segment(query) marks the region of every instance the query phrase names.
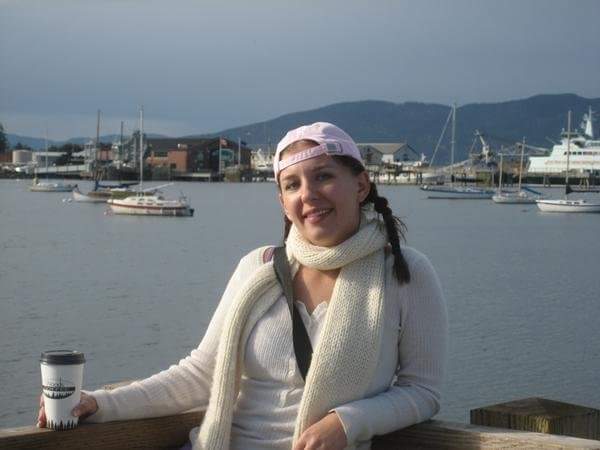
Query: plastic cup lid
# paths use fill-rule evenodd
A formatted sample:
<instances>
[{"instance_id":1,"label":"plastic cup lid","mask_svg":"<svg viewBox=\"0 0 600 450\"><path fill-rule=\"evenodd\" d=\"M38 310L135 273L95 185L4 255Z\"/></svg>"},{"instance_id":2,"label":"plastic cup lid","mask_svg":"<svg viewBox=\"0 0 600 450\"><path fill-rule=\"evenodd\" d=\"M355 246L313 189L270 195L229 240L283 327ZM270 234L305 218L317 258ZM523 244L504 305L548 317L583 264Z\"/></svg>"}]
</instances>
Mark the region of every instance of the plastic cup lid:
<instances>
[{"instance_id":1,"label":"plastic cup lid","mask_svg":"<svg viewBox=\"0 0 600 450\"><path fill-rule=\"evenodd\" d=\"M46 364L62 365L83 364L85 360L84 354L80 352L71 350L53 350L51 351L46 351L41 353L40 362Z\"/></svg>"}]
</instances>

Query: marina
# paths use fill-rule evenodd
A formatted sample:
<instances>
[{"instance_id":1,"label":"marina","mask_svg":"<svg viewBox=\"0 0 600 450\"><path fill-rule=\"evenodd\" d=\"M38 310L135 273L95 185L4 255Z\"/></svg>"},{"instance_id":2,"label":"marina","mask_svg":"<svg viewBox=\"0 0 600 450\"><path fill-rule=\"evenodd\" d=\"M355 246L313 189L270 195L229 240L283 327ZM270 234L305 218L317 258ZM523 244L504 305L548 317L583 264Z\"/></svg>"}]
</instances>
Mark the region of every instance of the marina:
<instances>
[{"instance_id":1,"label":"marina","mask_svg":"<svg viewBox=\"0 0 600 450\"><path fill-rule=\"evenodd\" d=\"M66 194L34 195L27 190L27 181L0 180L3 202L2 223L5 231L0 239L4 261L0 337L4 345L0 375L2 383L16 387L2 392L0 402L15 407L0 414L1 427L31 424L39 390L39 369L35 363L40 352L48 347L62 348L74 343L89 356L84 381L87 390L109 383L145 377L176 362L198 344L238 258L255 247L280 241L283 226L273 183L184 183L183 188L204 212L192 220L164 220L160 217L106 216L104 204L65 203ZM600 342L596 331L600 305L597 300L600 284L594 262L600 249L597 237L598 215L544 214L534 205L508 205L499 209L491 200L474 202L426 201L426 194L414 186L380 186L380 191L408 225L408 244L427 254L439 273L449 307L451 342L447 380L439 420L466 422L469 409L511 399L538 396L598 408L597 369L600 365ZM540 189L546 196L557 196L561 189ZM83 181L80 189L88 191L94 184Z\"/></svg>"},{"instance_id":2,"label":"marina","mask_svg":"<svg viewBox=\"0 0 600 450\"><path fill-rule=\"evenodd\" d=\"M561 132L561 143L548 150L518 142L499 149L492 147L482 132L475 129L468 160L455 161L456 147L466 145L456 141L456 104L450 110L430 160L412 148L409 142L390 142L358 143L371 179L380 184L403 185L419 185L433 199L489 199L496 193L498 203L532 203L538 195L528 189L527 185L551 186L565 184L568 175L573 190L600 190L600 142L594 136L594 111L589 107L580 129ZM36 176L30 190L45 192L74 190L76 183L59 182L56 178L112 180L118 184L138 179L143 170L148 181L225 181L230 182L273 181L272 150L250 147L246 142L225 137L211 138L155 138L145 136L140 127L128 137L122 136L108 148L101 148L98 129L96 139L87 143L81 151L72 154L66 164L56 165L66 155L52 151L52 166L47 165L50 158L47 150L43 159L40 152L15 151L11 163L3 163L3 175L11 178ZM75 202L99 202L113 198L125 198L130 192L121 186L108 187L97 187L85 194L79 188L73 195ZM449 165L433 165L448 129L450 129ZM517 192L494 192L502 179L506 185L513 185L518 178ZM504 168L500 168L500 156L505 156ZM478 153L474 151L476 142L482 147ZM37 176L46 176L46 181L39 181ZM567 175L567 159L571 160ZM543 150L547 156L538 156ZM51 183L47 177L55 178Z\"/></svg>"}]
</instances>

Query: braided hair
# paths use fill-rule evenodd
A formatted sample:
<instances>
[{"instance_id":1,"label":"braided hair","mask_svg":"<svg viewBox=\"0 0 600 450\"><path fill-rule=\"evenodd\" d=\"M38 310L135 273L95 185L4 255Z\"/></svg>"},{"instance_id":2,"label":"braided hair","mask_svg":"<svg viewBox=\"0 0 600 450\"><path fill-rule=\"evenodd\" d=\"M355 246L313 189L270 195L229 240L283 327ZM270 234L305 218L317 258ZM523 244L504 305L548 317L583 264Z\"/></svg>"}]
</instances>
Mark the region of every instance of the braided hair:
<instances>
[{"instance_id":1,"label":"braided hair","mask_svg":"<svg viewBox=\"0 0 600 450\"><path fill-rule=\"evenodd\" d=\"M394 259L393 269L394 273L400 284L408 284L411 278L409 269L400 247L400 243L405 240L406 226L398 217L394 216L387 199L378 194L376 185L371 180L369 193L360 206L364 206L370 203L373 203L375 211L382 216L386 229L388 239ZM366 169L354 158L346 156L339 156L335 155L334 159L351 170L354 175L358 175ZM284 214L284 240L287 239L292 223Z\"/></svg>"}]
</instances>

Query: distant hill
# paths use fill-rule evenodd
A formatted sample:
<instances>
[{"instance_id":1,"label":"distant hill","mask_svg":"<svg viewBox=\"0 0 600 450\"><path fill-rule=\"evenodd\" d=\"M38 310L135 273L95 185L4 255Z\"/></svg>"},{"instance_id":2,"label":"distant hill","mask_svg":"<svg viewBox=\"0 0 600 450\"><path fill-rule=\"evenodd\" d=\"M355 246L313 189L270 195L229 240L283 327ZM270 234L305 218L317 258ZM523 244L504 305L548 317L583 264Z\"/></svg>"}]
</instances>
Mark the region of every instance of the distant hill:
<instances>
[{"instance_id":1,"label":"distant hill","mask_svg":"<svg viewBox=\"0 0 600 450\"><path fill-rule=\"evenodd\" d=\"M286 131L297 126L318 121L330 121L340 126L360 142L406 142L418 152L431 156L450 110L450 105L420 103L416 102L396 103L369 100L335 104L312 110L287 114L268 121L228 129L213 133L184 137L207 137L222 136L234 141L240 138L253 147L274 147ZM588 99L573 94L539 95L524 99L495 103L476 103L460 106L457 110L456 144L457 160L466 158L474 139L474 130L478 130L486 136L495 150L501 145L510 145L525 138L530 145L549 148L553 145L550 140L558 141L561 129L566 128L567 110L573 110L573 125L578 127L589 106L596 111L600 111L600 98ZM12 147L18 142L40 149L45 145L43 139L6 134ZM449 141L450 129L436 157L436 162L447 162L449 158ZM68 142L83 144L92 138L72 138ZM110 142L117 139L116 135L101 136L101 142ZM150 137L166 137L158 134L149 134ZM48 144L61 145L65 142L52 142Z\"/></svg>"},{"instance_id":2,"label":"distant hill","mask_svg":"<svg viewBox=\"0 0 600 450\"><path fill-rule=\"evenodd\" d=\"M410 102L396 103L381 101L360 101L335 104L312 110L287 114L269 121L224 130L208 136L225 136L233 140L240 137L251 146L274 147L286 131L297 126L318 121L330 121L340 126L360 142L403 141L419 152L431 156L450 110L450 106L446 105ZM520 141L525 137L530 145L551 148L552 144L549 139L557 141L562 129L566 127L567 110L573 110L573 125L578 127L589 106L596 111L600 110L600 98L588 99L572 94L539 95L524 99L497 103L475 103L457 107L456 134L457 160L466 158L473 141L476 129L489 138L494 149ZM436 161L443 162L449 160L449 128L444 145L440 147ZM595 130L598 135L598 125Z\"/></svg>"},{"instance_id":3,"label":"distant hill","mask_svg":"<svg viewBox=\"0 0 600 450\"><path fill-rule=\"evenodd\" d=\"M25 136L6 133L6 137L8 141L11 148L19 143L25 146L27 146L33 149L40 149L44 148L45 142L44 138L38 138ZM60 143L52 140L48 140L48 145L63 145Z\"/></svg>"}]
</instances>

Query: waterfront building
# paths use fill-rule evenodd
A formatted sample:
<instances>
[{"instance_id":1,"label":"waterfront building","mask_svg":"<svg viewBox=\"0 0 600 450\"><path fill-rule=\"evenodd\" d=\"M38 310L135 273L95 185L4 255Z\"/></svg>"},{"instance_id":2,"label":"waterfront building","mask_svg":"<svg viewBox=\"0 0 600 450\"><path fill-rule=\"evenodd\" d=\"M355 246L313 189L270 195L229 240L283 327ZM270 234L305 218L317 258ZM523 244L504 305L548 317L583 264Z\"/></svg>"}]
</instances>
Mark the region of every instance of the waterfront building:
<instances>
[{"instance_id":1,"label":"waterfront building","mask_svg":"<svg viewBox=\"0 0 600 450\"><path fill-rule=\"evenodd\" d=\"M145 161L151 168L168 172L169 176L176 178L197 178L201 175L212 178L220 178L225 170L234 166L241 170L250 167L251 161L251 150L243 143L225 138L148 138L147 143L147 151Z\"/></svg>"},{"instance_id":2,"label":"waterfront building","mask_svg":"<svg viewBox=\"0 0 600 450\"><path fill-rule=\"evenodd\" d=\"M400 142L398 143L357 143L359 150L364 161L367 166L397 165L410 164L419 161L422 156L406 143Z\"/></svg>"},{"instance_id":3,"label":"waterfront building","mask_svg":"<svg viewBox=\"0 0 600 450\"><path fill-rule=\"evenodd\" d=\"M47 151L49 152L32 152L32 162L36 164L39 167L49 166L53 166L57 161L60 158L64 155L64 152L57 152L53 151L53 152Z\"/></svg>"},{"instance_id":4,"label":"waterfront building","mask_svg":"<svg viewBox=\"0 0 600 450\"><path fill-rule=\"evenodd\" d=\"M12 153L12 163L16 165L20 165L25 164L32 162L32 158L33 158L31 150L13 150Z\"/></svg>"},{"instance_id":5,"label":"waterfront building","mask_svg":"<svg viewBox=\"0 0 600 450\"><path fill-rule=\"evenodd\" d=\"M398 142L396 143L356 143L359 149L367 170L372 179L378 182L403 183L413 183L417 182L416 169L427 165L423 155L421 155L408 144L404 142Z\"/></svg>"}]
</instances>

